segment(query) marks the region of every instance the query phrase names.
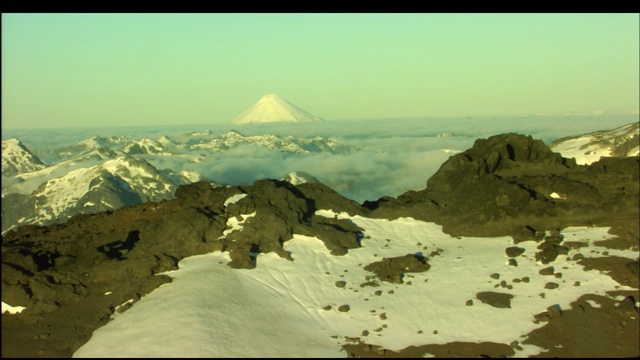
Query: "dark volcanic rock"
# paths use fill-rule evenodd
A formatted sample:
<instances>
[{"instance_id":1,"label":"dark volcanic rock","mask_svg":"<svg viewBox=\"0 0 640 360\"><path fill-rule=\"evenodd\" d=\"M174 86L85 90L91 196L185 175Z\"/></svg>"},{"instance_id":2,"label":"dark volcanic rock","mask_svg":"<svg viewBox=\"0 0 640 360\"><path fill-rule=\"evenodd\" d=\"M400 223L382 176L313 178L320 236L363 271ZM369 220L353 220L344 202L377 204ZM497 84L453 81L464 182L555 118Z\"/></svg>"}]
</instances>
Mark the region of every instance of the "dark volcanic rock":
<instances>
[{"instance_id":1,"label":"dark volcanic rock","mask_svg":"<svg viewBox=\"0 0 640 360\"><path fill-rule=\"evenodd\" d=\"M514 296L510 294L504 293L500 293L488 291L489 292L480 292L476 294L476 297L482 302L497 308L510 308L510 301Z\"/></svg>"},{"instance_id":2,"label":"dark volcanic rock","mask_svg":"<svg viewBox=\"0 0 640 360\"><path fill-rule=\"evenodd\" d=\"M412 254L406 254L408 255L391 258L385 258L380 261L372 263L364 267L364 269L373 272L383 281L395 283L403 283L404 273L411 272L423 272L428 270L430 266L423 257Z\"/></svg>"},{"instance_id":3,"label":"dark volcanic rock","mask_svg":"<svg viewBox=\"0 0 640 360\"><path fill-rule=\"evenodd\" d=\"M363 231L350 221L314 215L318 204L342 206L343 210L361 213L365 210L349 200L340 197L320 184L303 187L310 197L289 183L275 180L261 180L248 187L213 187L208 181L178 187L174 200L123 207L118 210L89 215L77 215L65 223L46 227L24 226L7 232L2 239L2 301L27 307L18 317L3 315L2 356L15 357L69 356L90 338L92 332L107 321L116 307L131 299L137 300L161 284L172 280L168 276L155 274L177 268L177 263L185 257L220 250L229 252L231 261L228 265L235 268L254 268L259 253L274 252L291 261L291 257L281 246L295 234L319 237L334 254L345 254L349 249L358 247ZM245 220L242 230L223 235L228 219L256 212ZM243 193L248 195L233 204L224 205L228 197ZM46 337L36 333L40 328L51 329Z\"/></svg>"},{"instance_id":4,"label":"dark volcanic rock","mask_svg":"<svg viewBox=\"0 0 640 360\"><path fill-rule=\"evenodd\" d=\"M512 235L516 241L528 239L542 239L546 230L580 225L611 224L621 217L638 219L638 157L618 158L604 158L588 166L576 165L575 160L563 158L549 149L541 140L535 140L528 136L513 134L505 134L477 140L472 148L449 158L427 182L427 189L419 191L409 191L395 198L385 196L374 202L366 202L363 206L370 209L372 217L395 218L405 216L441 224L445 232L455 236L495 236ZM551 247L544 255L545 261L553 261L553 256L564 251ZM565 195L560 199L550 197L554 191Z\"/></svg>"}]
</instances>

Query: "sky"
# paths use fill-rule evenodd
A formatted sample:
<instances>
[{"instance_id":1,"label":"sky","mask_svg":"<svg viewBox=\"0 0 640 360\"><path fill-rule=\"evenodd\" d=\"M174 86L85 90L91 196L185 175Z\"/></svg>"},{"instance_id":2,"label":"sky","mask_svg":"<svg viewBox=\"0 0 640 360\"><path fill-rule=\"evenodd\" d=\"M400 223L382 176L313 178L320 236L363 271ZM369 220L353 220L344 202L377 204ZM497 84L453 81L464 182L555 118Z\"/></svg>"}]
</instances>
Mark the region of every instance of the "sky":
<instances>
[{"instance_id":1,"label":"sky","mask_svg":"<svg viewBox=\"0 0 640 360\"><path fill-rule=\"evenodd\" d=\"M228 123L264 95L272 92L314 115L329 120L498 115L638 112L639 84L639 15L631 13L527 14L449 14L353 13L155 14L45 14L2 14L2 128L57 128L99 126L132 126Z\"/></svg>"},{"instance_id":2,"label":"sky","mask_svg":"<svg viewBox=\"0 0 640 360\"><path fill-rule=\"evenodd\" d=\"M571 309L570 304L584 294L607 296L606 291L629 289L598 270L587 271L571 258L578 252L586 257L619 256L635 260L638 251L609 249L599 246L598 241L613 237L605 228L570 227L563 230L564 240L582 242L584 247L571 249L567 255L560 255L553 263L545 265L534 259L539 243L533 240L520 242L516 245L526 250L517 259L518 267L509 266L505 248L515 245L510 237L484 238L463 237L453 238L442 232L441 226L405 218L393 220L365 218L319 209L317 215L349 219L365 230L362 246L342 256L332 256L319 238L297 235L283 245L295 261L280 258L274 253L258 254L255 269L231 269L226 265L230 260L228 253L216 252L182 259L178 270L165 273L174 279L144 297L124 313L115 313L112 321L94 332L92 338L74 353L75 357L346 357L340 346L348 342L347 337L359 337L362 341L396 351L412 345L443 344L456 341L510 343L517 341L522 348L514 357L524 357L540 353L543 349L534 345L522 343L528 333L546 323L534 323L534 316L555 305L562 310ZM405 273L403 285L380 281L378 287L359 286L372 274L363 267L386 258L418 253L426 257L430 267L425 273ZM485 291L513 294L509 308L497 308L480 301L475 294ZM561 276L541 275L538 271L552 265ZM255 214L245 214L241 223L227 224L237 231L242 231L243 222ZM596 308L602 306L595 300L588 300L588 306ZM544 288L550 281L560 285L557 289ZM348 313L337 310L341 305L350 305ZM118 296L115 288L104 296ZM343 289L337 286L336 281L346 281ZM439 255L428 255L439 249ZM506 288L499 285L504 280Z\"/></svg>"}]
</instances>

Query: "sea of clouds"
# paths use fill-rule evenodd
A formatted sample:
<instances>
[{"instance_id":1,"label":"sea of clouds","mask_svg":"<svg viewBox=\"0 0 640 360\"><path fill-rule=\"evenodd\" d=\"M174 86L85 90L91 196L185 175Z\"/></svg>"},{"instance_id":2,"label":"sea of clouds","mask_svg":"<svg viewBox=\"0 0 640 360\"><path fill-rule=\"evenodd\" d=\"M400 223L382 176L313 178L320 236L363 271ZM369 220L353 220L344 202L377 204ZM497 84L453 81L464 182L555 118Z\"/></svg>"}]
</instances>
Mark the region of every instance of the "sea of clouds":
<instances>
[{"instance_id":1,"label":"sea of clouds","mask_svg":"<svg viewBox=\"0 0 640 360\"><path fill-rule=\"evenodd\" d=\"M186 170L197 171L210 180L223 185L249 185L257 180L265 178L281 179L291 171L306 171L344 196L359 202L374 200L386 195L395 197L409 190L420 190L426 188L426 182L451 155L470 148L476 139L503 133L517 133L529 135L548 144L555 139L600 130L607 130L639 120L638 114L621 115L478 117L356 120L332 120L308 123L282 123L235 125L224 123L200 124L183 124L163 127L139 126L116 128L105 126L80 128L22 129L2 129L2 139L17 138L29 149L46 163L50 164L57 160L46 154L48 150L73 144L96 135L104 137L120 135L139 139L143 137L154 139L166 135L179 142L185 141L191 132L209 130L218 134L234 129L246 136L269 134L282 136L334 138L342 144L356 146L359 150L351 154L312 153L302 154L274 151L255 145L247 145L222 152L200 152L203 161L197 162L187 161L195 157L156 155L141 156L159 169ZM441 137L447 133L455 136Z\"/></svg>"}]
</instances>

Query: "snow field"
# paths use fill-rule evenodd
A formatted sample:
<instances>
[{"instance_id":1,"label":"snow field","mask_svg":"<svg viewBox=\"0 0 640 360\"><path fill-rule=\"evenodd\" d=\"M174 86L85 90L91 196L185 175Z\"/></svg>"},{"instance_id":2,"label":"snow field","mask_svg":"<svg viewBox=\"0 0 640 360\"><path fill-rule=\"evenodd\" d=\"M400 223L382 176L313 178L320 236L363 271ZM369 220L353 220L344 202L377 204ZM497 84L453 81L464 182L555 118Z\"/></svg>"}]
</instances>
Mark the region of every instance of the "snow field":
<instances>
[{"instance_id":1,"label":"snow field","mask_svg":"<svg viewBox=\"0 0 640 360\"><path fill-rule=\"evenodd\" d=\"M569 258L575 250L547 265L535 261L536 241L527 241L518 243L526 252L517 258L518 267L509 266L505 250L514 244L510 237L488 238L453 238L442 232L440 226L407 218L392 220L372 219L319 209L318 215L348 219L365 229L361 248L349 250L345 256L332 256L320 239L298 235L284 244L285 251L290 251L294 261L283 259L273 253L259 254L256 269L232 269L225 265L230 259L227 253L217 252L182 259L179 270L166 273L175 279L172 283L161 286L105 326L95 331L90 341L75 352L74 357L240 357L346 357L340 346L352 338L393 350L399 350L411 345L442 344L454 341L510 343L523 340L525 335L545 323L533 324L534 316L555 304L566 310L572 301L587 293L605 295L606 290L629 289L596 270L587 271ZM380 286L360 286L372 274L362 268L368 264L382 259L421 252L432 267L424 273L405 273L403 285L378 281ZM615 251L596 246L593 242L611 237L605 228L574 227L562 231L566 241L582 241L588 245L579 250L585 256L603 256L603 252L636 259L637 251ZM511 308L496 308L479 301L475 296L480 290L512 294ZM538 275L538 270L552 265L563 277ZM534 346L525 346L515 356L528 356L542 351ZM561 285L556 289L544 289L549 281ZM348 313L337 310L342 305L350 305ZM345 288L337 287L335 282L346 281ZM529 282L512 282L529 276ZM504 280L512 289L498 285ZM492 273L501 274L497 280L491 277ZM474 301L472 306L465 305L468 300ZM429 255L440 248L439 254ZM241 231L239 225L231 230Z\"/></svg>"}]
</instances>

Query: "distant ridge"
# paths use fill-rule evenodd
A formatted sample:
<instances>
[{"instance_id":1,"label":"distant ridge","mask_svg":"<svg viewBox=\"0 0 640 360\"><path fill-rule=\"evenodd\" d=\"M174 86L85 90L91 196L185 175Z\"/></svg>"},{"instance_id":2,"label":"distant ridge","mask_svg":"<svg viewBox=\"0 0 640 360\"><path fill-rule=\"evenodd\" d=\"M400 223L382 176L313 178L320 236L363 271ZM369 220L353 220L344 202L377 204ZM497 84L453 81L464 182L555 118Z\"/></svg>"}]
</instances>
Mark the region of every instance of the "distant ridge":
<instances>
[{"instance_id":1,"label":"distant ridge","mask_svg":"<svg viewBox=\"0 0 640 360\"><path fill-rule=\"evenodd\" d=\"M321 121L324 120L311 114L288 102L276 94L271 93L262 97L253 105L229 123L234 124L265 123L282 122L300 122Z\"/></svg>"}]
</instances>

